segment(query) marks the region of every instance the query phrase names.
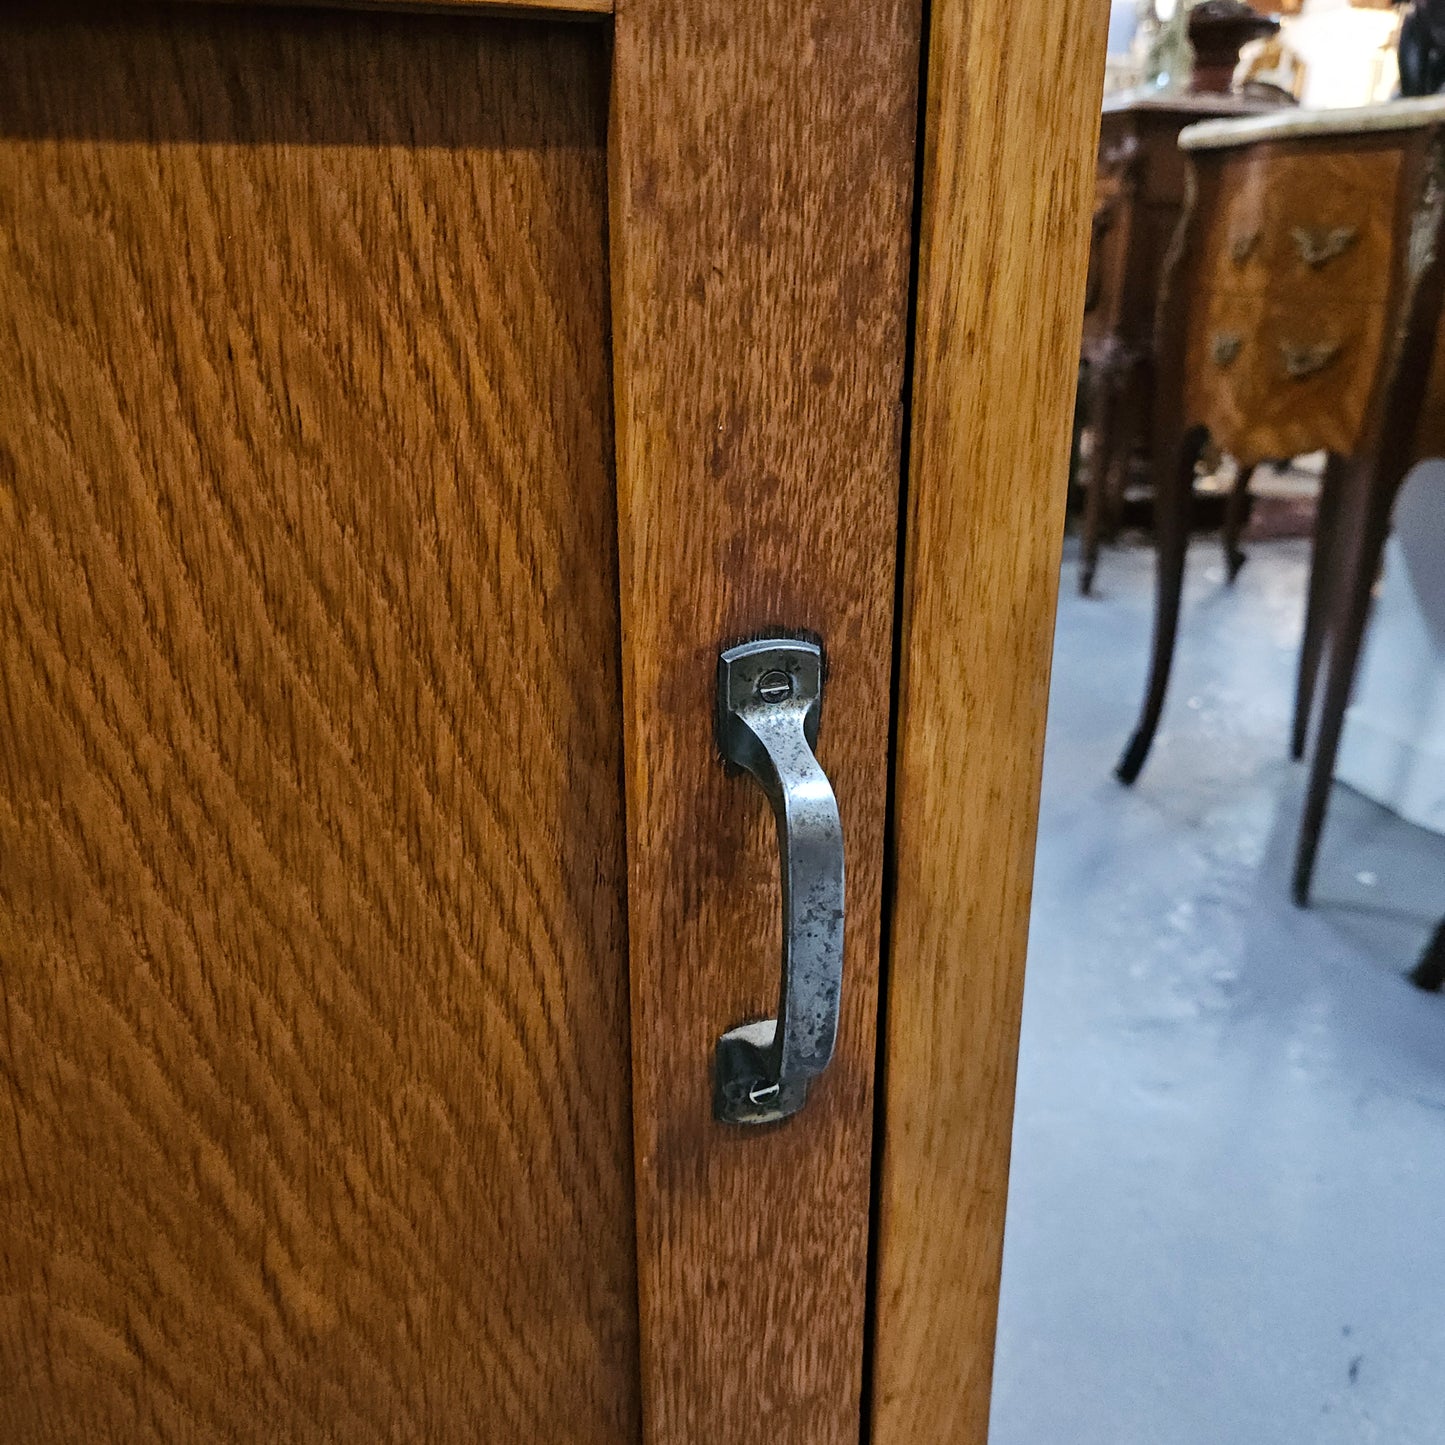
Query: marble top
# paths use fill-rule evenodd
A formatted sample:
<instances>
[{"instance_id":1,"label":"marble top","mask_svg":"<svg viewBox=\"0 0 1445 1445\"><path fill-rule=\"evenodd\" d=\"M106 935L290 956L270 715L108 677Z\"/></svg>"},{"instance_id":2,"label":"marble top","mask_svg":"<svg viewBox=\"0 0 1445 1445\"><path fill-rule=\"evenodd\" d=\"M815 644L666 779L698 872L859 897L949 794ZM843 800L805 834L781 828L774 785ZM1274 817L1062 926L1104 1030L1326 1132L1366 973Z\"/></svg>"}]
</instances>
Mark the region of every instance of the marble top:
<instances>
[{"instance_id":1,"label":"marble top","mask_svg":"<svg viewBox=\"0 0 1445 1445\"><path fill-rule=\"evenodd\" d=\"M1282 108L1279 102L1220 92L1190 92L1170 93L1147 87L1114 92L1103 99L1102 114L1140 111L1211 116L1251 116L1262 113L1274 113Z\"/></svg>"},{"instance_id":2,"label":"marble top","mask_svg":"<svg viewBox=\"0 0 1445 1445\"><path fill-rule=\"evenodd\" d=\"M1445 121L1445 96L1434 96L1359 107L1328 109L1290 109L1252 117L1211 120L1190 126L1180 132L1179 145L1184 150L1218 149L1263 141L1329 135L1357 135L1408 129Z\"/></svg>"}]
</instances>

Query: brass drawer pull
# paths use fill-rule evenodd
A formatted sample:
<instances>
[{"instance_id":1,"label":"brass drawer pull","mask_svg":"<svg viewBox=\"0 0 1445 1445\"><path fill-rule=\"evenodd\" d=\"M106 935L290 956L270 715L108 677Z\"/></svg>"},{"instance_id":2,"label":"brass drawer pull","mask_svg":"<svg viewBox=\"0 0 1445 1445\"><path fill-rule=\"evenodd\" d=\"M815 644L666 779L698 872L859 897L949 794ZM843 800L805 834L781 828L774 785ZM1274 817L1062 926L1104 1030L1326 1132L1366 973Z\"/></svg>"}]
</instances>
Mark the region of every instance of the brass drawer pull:
<instances>
[{"instance_id":1,"label":"brass drawer pull","mask_svg":"<svg viewBox=\"0 0 1445 1445\"><path fill-rule=\"evenodd\" d=\"M1328 342L1311 345L1296 345L1283 341L1279 346L1287 376L1294 381L1306 379L1322 371L1336 359L1342 350L1342 342Z\"/></svg>"},{"instance_id":2,"label":"brass drawer pull","mask_svg":"<svg viewBox=\"0 0 1445 1445\"><path fill-rule=\"evenodd\" d=\"M1260 238L1260 231L1257 227L1252 230L1235 234L1230 240L1229 247L1231 257L1236 267L1242 267L1253 253Z\"/></svg>"},{"instance_id":3,"label":"brass drawer pull","mask_svg":"<svg viewBox=\"0 0 1445 1445\"><path fill-rule=\"evenodd\" d=\"M1300 259L1313 269L1319 269L1329 261L1344 253L1357 239L1359 227L1351 225L1332 228L1296 226L1290 232Z\"/></svg>"},{"instance_id":4,"label":"brass drawer pull","mask_svg":"<svg viewBox=\"0 0 1445 1445\"><path fill-rule=\"evenodd\" d=\"M1213 337L1210 351L1211 359L1216 367L1223 369L1231 365L1237 358L1241 351L1243 338L1239 334L1220 332Z\"/></svg>"}]
</instances>

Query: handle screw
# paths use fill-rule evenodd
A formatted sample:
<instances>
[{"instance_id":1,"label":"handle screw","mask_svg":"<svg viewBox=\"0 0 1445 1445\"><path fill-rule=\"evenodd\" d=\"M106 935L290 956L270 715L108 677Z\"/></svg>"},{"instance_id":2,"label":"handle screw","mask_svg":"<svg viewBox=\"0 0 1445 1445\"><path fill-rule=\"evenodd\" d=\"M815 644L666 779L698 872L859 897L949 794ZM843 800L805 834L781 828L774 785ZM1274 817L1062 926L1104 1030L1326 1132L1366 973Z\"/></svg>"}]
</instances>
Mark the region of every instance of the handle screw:
<instances>
[{"instance_id":1,"label":"handle screw","mask_svg":"<svg viewBox=\"0 0 1445 1445\"><path fill-rule=\"evenodd\" d=\"M762 675L757 684L756 693L760 699L770 704L783 702L793 695L793 683L788 674L780 670L772 670Z\"/></svg>"}]
</instances>

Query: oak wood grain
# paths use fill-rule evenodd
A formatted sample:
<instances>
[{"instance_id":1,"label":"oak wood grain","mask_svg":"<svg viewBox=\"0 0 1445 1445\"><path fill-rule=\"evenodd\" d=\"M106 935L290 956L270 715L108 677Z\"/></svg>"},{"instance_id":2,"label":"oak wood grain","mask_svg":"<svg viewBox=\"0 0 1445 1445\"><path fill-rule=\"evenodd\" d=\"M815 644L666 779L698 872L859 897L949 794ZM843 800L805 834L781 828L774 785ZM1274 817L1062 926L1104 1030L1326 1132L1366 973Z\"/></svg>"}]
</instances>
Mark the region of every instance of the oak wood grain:
<instances>
[{"instance_id":1,"label":"oak wood grain","mask_svg":"<svg viewBox=\"0 0 1445 1445\"><path fill-rule=\"evenodd\" d=\"M523 17L535 19L602 18L612 14L615 0L195 0L195 3L212 4L302 6L312 8L393 11L421 14L460 12L482 17Z\"/></svg>"},{"instance_id":2,"label":"oak wood grain","mask_svg":"<svg viewBox=\"0 0 1445 1445\"><path fill-rule=\"evenodd\" d=\"M684 1445L752 1437L830 1445L858 1440L868 1227L871 1114L909 227L920 15L913 0L840 6L812 0L720 6L701 0L627 0L615 18L611 233L627 772L635 1122L644 1406L649 1445ZM779 987L779 862L767 803L749 778L725 776L711 736L716 659L720 648L769 629L818 633L829 659L819 753L839 796L847 854L847 939L838 1053L801 1114L777 1127L747 1132L713 1122L709 1078L717 1035L734 1024L774 1013Z\"/></svg>"},{"instance_id":3,"label":"oak wood grain","mask_svg":"<svg viewBox=\"0 0 1445 1445\"><path fill-rule=\"evenodd\" d=\"M886 1006L885 1115L881 1185L872 1440L877 1445L983 1445L986 1434L1040 768L1094 172L1107 7L1084 0L1019 0L1010 6L938 0L931 12L895 792L895 876Z\"/></svg>"},{"instance_id":4,"label":"oak wood grain","mask_svg":"<svg viewBox=\"0 0 1445 1445\"><path fill-rule=\"evenodd\" d=\"M181 8L68 11L0 18L0 1269L0 1439L7 1441L536 1441L618 1445L638 1439L615 544L605 245L606 37L585 27Z\"/></svg>"}]
</instances>

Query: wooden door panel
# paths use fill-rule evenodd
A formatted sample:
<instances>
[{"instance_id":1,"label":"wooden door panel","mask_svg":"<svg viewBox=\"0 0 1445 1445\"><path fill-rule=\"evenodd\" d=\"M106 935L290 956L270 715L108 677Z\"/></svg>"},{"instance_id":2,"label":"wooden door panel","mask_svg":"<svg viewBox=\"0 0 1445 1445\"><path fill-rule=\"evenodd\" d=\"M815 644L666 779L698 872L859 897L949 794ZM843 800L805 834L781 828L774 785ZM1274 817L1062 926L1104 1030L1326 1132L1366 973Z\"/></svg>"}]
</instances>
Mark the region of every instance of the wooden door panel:
<instances>
[{"instance_id":1,"label":"wooden door panel","mask_svg":"<svg viewBox=\"0 0 1445 1445\"><path fill-rule=\"evenodd\" d=\"M760 0L738 7L697 0L635 0L617 14L611 184L622 606L628 709L627 766L639 1256L645 1409L650 1445L686 1445L751 1437L830 1445L857 1442L863 1361L876 1017L912 174L920 15L914 0L838 5L825 0ZM837 794L846 842L847 928L838 1051L799 1115L756 1130L714 1122L709 1076L721 1031L775 1013L779 991L780 867L770 810L753 781L724 773L712 729L718 651L746 638L801 629L821 636L828 662L818 753Z\"/></svg>"},{"instance_id":2,"label":"wooden door panel","mask_svg":"<svg viewBox=\"0 0 1445 1445\"><path fill-rule=\"evenodd\" d=\"M639 1435L622 838L620 702L605 253L606 38L601 29L436 19L127 7L125 13L7 14L0 27L0 1047L0 1436L7 1440L632 1441Z\"/></svg>"}]
</instances>

